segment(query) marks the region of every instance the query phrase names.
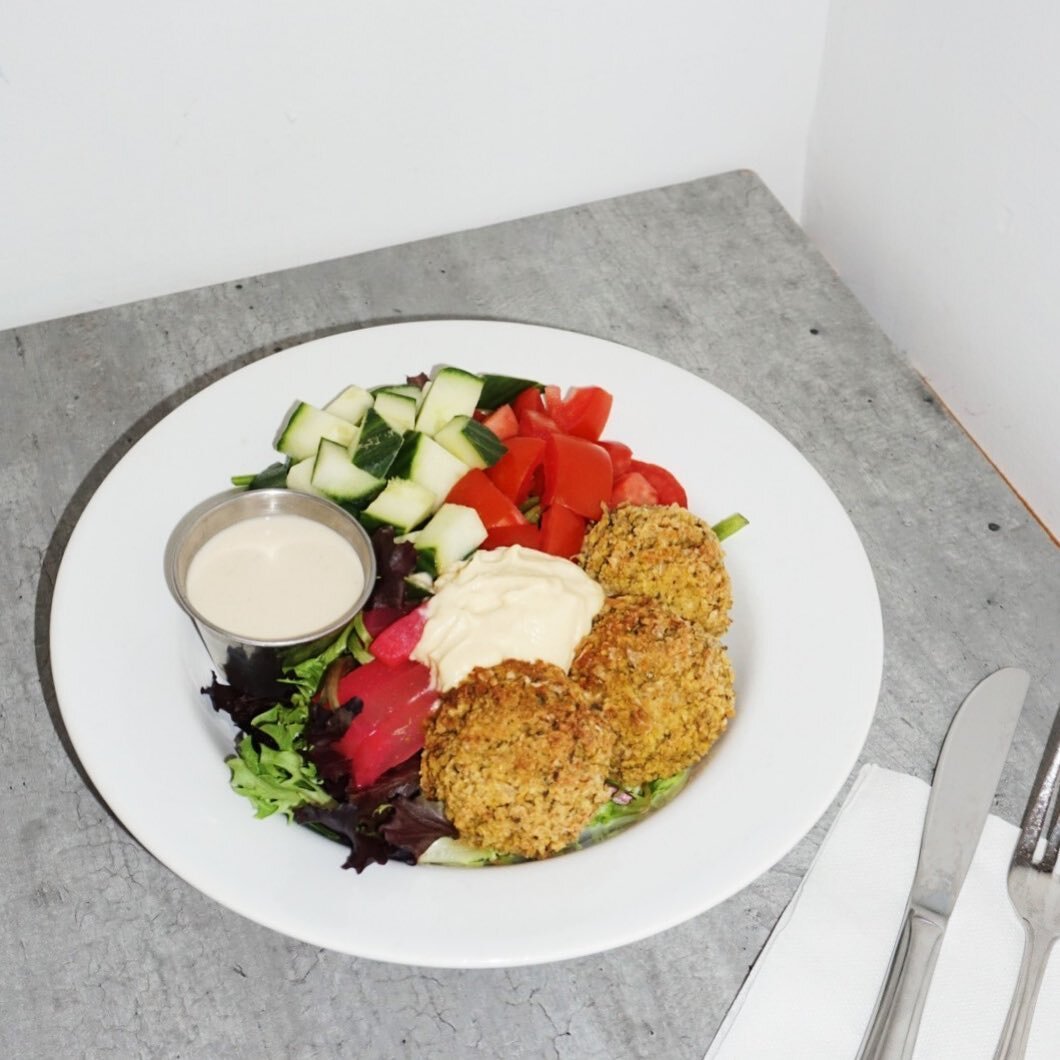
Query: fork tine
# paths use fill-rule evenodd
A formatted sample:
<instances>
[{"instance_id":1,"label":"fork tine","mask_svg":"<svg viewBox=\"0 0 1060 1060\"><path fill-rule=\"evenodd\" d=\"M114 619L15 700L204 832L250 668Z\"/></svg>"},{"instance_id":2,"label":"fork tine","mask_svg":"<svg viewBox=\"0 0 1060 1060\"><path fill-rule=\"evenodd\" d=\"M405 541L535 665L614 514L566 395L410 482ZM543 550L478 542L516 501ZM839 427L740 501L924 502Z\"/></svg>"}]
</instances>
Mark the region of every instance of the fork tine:
<instances>
[{"instance_id":1,"label":"fork tine","mask_svg":"<svg viewBox=\"0 0 1060 1060\"><path fill-rule=\"evenodd\" d=\"M1045 834L1047 845L1042 864L1044 870L1050 873L1055 866L1060 848L1060 798L1057 791L1060 774L1060 710L1058 710L1051 729L1023 820L1017 853L1026 860L1031 861L1040 840ZM1045 826L1048 813L1049 825Z\"/></svg>"},{"instance_id":2,"label":"fork tine","mask_svg":"<svg viewBox=\"0 0 1060 1060\"><path fill-rule=\"evenodd\" d=\"M1042 870L1051 874L1056 866L1060 849L1060 792L1053 792L1053 802L1049 823L1046 830L1047 843L1041 864Z\"/></svg>"}]
</instances>

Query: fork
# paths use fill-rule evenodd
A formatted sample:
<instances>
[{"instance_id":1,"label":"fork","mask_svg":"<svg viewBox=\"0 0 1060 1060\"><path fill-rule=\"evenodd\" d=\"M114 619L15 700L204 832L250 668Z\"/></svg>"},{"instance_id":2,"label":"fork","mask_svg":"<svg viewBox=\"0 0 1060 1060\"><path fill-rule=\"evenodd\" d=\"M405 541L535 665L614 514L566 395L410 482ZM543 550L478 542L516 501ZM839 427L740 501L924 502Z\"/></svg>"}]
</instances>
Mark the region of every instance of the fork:
<instances>
[{"instance_id":1,"label":"fork","mask_svg":"<svg viewBox=\"0 0 1060 1060\"><path fill-rule=\"evenodd\" d=\"M1060 798L1058 794L1060 775L1060 714L1058 710L1022 821L1021 832L1008 872L1008 890L1012 904L1024 924L1025 944L1018 980L1004 1028L993 1060L1017 1060L1025 1055L1035 1005L1053 944L1060 935L1060 874L1055 874L1060 846Z\"/></svg>"}]
</instances>

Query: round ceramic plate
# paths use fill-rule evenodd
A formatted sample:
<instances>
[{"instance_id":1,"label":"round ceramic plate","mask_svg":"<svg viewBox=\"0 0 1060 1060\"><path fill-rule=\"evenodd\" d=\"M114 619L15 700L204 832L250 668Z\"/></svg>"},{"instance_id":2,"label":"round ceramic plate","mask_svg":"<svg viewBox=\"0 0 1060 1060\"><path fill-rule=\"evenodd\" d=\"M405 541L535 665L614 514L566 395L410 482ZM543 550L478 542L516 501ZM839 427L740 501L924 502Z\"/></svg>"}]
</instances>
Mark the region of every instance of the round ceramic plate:
<instances>
[{"instance_id":1,"label":"round ceramic plate","mask_svg":"<svg viewBox=\"0 0 1060 1060\"><path fill-rule=\"evenodd\" d=\"M589 954L639 939L687 920L737 892L774 864L809 830L840 789L856 760L874 713L883 661L878 593L862 546L840 503L806 460L772 427L731 397L681 369L632 349L581 334L513 323L451 320L388 325L343 333L286 350L231 374L198 393L147 433L116 466L88 505L66 549L54 594L51 630L52 670L64 720L81 761L110 808L145 847L194 887L246 917L308 943L368 958L425 966L478 967L530 964ZM192 505L227 486L229 475L256 470L273 460L270 441L293 399L323 405L349 382L374 387L444 364L568 385L601 384L615 395L607 436L627 442L639 458L667 466L686 484L691 509L712 522L739 510L751 523L726 543L735 603L727 641L736 677L737 713L723 738L675 802L631 829L595 847L542 862L478 869L390 864L358 874L341 869L343 848L279 818L256 820L250 804L230 791L224 759L233 749L233 730L200 693L211 665L189 622L165 590L161 556L170 530Z\"/></svg>"}]
</instances>

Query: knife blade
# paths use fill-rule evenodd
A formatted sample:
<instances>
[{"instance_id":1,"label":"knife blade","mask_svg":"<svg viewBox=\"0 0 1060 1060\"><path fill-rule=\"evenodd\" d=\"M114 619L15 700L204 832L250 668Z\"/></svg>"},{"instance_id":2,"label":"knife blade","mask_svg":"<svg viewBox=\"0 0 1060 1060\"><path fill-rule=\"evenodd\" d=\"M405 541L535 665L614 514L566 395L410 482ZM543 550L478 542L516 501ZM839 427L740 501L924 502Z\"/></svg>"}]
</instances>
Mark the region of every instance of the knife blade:
<instances>
[{"instance_id":1,"label":"knife blade","mask_svg":"<svg viewBox=\"0 0 1060 1060\"><path fill-rule=\"evenodd\" d=\"M918 862L903 921L876 1006L858 1054L858 1060L907 1060L912 1054L928 989L948 922L980 838L1007 756L1030 680L1025 670L1003 667L980 682L963 701L949 727L937 762L925 817Z\"/></svg>"}]
</instances>

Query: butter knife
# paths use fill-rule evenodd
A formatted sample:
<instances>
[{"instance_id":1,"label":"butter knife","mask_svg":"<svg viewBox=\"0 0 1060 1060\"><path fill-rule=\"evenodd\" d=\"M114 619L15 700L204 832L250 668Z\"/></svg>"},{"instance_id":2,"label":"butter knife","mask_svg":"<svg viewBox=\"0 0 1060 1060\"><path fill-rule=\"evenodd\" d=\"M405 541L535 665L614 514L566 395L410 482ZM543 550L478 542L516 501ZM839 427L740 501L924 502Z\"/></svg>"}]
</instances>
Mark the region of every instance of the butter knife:
<instances>
[{"instance_id":1,"label":"butter knife","mask_svg":"<svg viewBox=\"0 0 1060 1060\"><path fill-rule=\"evenodd\" d=\"M928 989L952 909L965 878L993 800L1029 684L1029 675L1021 669L1004 668L983 679L965 699L949 727L936 767L926 813L918 863L901 928L877 1003L857 1060L907 1060L912 1054Z\"/></svg>"}]
</instances>

